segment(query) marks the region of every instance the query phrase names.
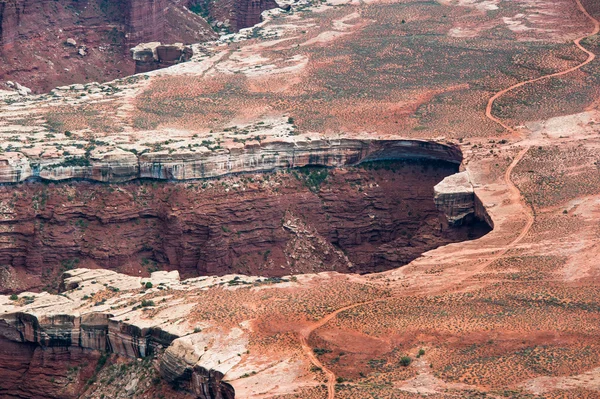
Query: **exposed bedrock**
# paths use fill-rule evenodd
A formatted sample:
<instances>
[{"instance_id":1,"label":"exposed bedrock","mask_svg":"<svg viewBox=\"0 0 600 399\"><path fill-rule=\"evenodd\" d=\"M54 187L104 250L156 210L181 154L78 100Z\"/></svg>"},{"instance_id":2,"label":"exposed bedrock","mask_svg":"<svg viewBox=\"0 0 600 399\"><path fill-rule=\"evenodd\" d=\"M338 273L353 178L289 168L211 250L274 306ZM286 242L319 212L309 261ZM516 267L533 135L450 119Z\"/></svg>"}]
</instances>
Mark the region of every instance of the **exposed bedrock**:
<instances>
[{"instance_id":1,"label":"exposed bedrock","mask_svg":"<svg viewBox=\"0 0 600 399\"><path fill-rule=\"evenodd\" d=\"M464 171L446 177L434 187L434 201L442 216L442 220L450 226L455 227L470 223L475 220L481 220L493 228L493 222L487 213L483 205L476 194L468 171Z\"/></svg>"},{"instance_id":2,"label":"exposed bedrock","mask_svg":"<svg viewBox=\"0 0 600 399\"><path fill-rule=\"evenodd\" d=\"M218 29L224 29L227 31L238 31L242 29L254 26L262 21L261 12L280 7L278 3L274 0L221 0L217 1L213 0L189 0L189 7L207 17L214 27ZM289 5L282 7L289 10Z\"/></svg>"},{"instance_id":3,"label":"exposed bedrock","mask_svg":"<svg viewBox=\"0 0 600 399\"><path fill-rule=\"evenodd\" d=\"M146 296L166 289L170 294L192 290L197 294L204 287L219 286L233 276L181 282L177 273L155 272L149 279L157 287L140 292L141 277L128 276L105 270L77 269L64 274L64 295L21 293L19 301L0 294L0 398L76 398L83 391L85 383L103 366L109 353L121 358L138 358L154 355L157 360L156 364L164 380L179 390L188 392L198 399L234 399L234 388L226 380L226 375L241 362L240 354L247 351L248 339L246 333L237 327L227 330L221 326L198 332L188 324L189 313L193 308L178 301L162 301L154 308L160 311L158 317L147 317L146 308L131 306ZM109 295L107 304L90 302L90 298L104 296L112 289L124 292L123 297ZM250 284L258 279L242 277Z\"/></svg>"},{"instance_id":4,"label":"exposed bedrock","mask_svg":"<svg viewBox=\"0 0 600 399\"><path fill-rule=\"evenodd\" d=\"M140 43L156 41L188 44L212 40L217 36L204 19L186 8L187 2L175 0L12 0L0 2L0 81L16 81L38 93L47 91L57 86L94 81L106 81L134 73L134 64L128 50Z\"/></svg>"},{"instance_id":5,"label":"exposed bedrock","mask_svg":"<svg viewBox=\"0 0 600 399\"><path fill-rule=\"evenodd\" d=\"M261 14L264 11L280 7L275 0L234 0L235 18L235 24L234 28L237 30L254 26L262 21Z\"/></svg>"},{"instance_id":6,"label":"exposed bedrock","mask_svg":"<svg viewBox=\"0 0 600 399\"><path fill-rule=\"evenodd\" d=\"M224 376L236 365L240 362L239 354L246 351L247 340L240 329L235 328L226 336L207 334L193 334L176 339L165 351L160 363L160 373L164 379L180 389L191 392L200 399L233 399L235 395L234 388L224 380Z\"/></svg>"},{"instance_id":7,"label":"exposed bedrock","mask_svg":"<svg viewBox=\"0 0 600 399\"><path fill-rule=\"evenodd\" d=\"M19 152L8 152L0 155L0 183L10 183L21 182L33 177L56 181L71 179L85 179L103 182L121 182L144 178L171 180L188 180L217 177L235 173L271 171L280 168L291 168L307 166L323 166L334 167L357 164L361 162L408 159L427 159L459 164L462 160L462 155L458 147L434 142L415 140L367 140L351 139L321 140L302 139L295 141L269 141L216 150L201 147L199 152L185 151L171 152L166 150L158 152L146 152L139 155L120 149L99 149L91 152L87 158L77 157L55 158L48 159L30 158Z\"/></svg>"},{"instance_id":8,"label":"exposed bedrock","mask_svg":"<svg viewBox=\"0 0 600 399\"><path fill-rule=\"evenodd\" d=\"M142 43L131 49L131 54L136 64L136 73L143 73L158 69L167 67L190 60L193 54L192 47L183 45L182 43L178 43L169 45L158 42L151 42L149 43Z\"/></svg>"},{"instance_id":9,"label":"exposed bedrock","mask_svg":"<svg viewBox=\"0 0 600 399\"><path fill-rule=\"evenodd\" d=\"M402 266L426 251L447 243L476 238L489 231L487 225L474 221L451 229L444 229L434 202L434 185L457 170L458 165L451 163L423 159L366 163L358 167L300 169L275 173L233 176L225 179L185 183L143 181L116 185L107 185L84 182L43 184L36 182L0 187L0 291L9 292L30 288L55 289L60 271L74 267L106 268L136 275L158 269L177 270L185 276L240 274L274 276L325 271L361 273L381 271Z\"/></svg>"},{"instance_id":10,"label":"exposed bedrock","mask_svg":"<svg viewBox=\"0 0 600 399\"><path fill-rule=\"evenodd\" d=\"M12 337L7 338L3 337L4 328L0 333L0 394L0 398L13 399L29 398L52 399L62 399L77 398L85 383L93 374L95 365L101 355L98 351L82 348L78 346L45 346L34 343L21 341Z\"/></svg>"}]
</instances>

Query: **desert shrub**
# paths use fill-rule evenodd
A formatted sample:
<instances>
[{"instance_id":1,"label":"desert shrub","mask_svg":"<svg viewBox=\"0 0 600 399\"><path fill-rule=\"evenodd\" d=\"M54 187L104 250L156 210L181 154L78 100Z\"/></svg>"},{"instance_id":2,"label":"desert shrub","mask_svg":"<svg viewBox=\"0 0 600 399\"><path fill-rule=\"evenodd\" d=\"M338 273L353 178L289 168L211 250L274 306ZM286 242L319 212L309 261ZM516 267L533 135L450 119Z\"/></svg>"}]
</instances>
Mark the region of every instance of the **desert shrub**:
<instances>
[{"instance_id":1,"label":"desert shrub","mask_svg":"<svg viewBox=\"0 0 600 399\"><path fill-rule=\"evenodd\" d=\"M322 355L327 353L331 353L332 351L328 349L320 348L315 348L314 347L313 352L318 355Z\"/></svg>"},{"instance_id":2,"label":"desert shrub","mask_svg":"<svg viewBox=\"0 0 600 399\"><path fill-rule=\"evenodd\" d=\"M150 300L142 300L141 306L144 307L146 307L155 306L155 305L154 301Z\"/></svg>"}]
</instances>

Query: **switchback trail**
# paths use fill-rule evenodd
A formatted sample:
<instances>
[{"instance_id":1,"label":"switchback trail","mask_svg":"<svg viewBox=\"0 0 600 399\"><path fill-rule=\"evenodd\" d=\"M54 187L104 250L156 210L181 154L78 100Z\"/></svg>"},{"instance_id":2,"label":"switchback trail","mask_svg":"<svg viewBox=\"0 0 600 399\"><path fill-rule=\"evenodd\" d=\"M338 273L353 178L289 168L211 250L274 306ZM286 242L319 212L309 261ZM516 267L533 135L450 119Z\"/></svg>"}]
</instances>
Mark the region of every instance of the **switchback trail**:
<instances>
[{"instance_id":1,"label":"switchback trail","mask_svg":"<svg viewBox=\"0 0 600 399\"><path fill-rule=\"evenodd\" d=\"M521 82L500 91L489 99L486 109L486 117L501 126L512 134L516 134L515 130L493 115L493 106L500 97L513 90L532 83L568 74L578 70L595 60L596 55L581 45L581 41L600 32L600 22L587 11L580 0L575 0L579 9L589 20L593 22L594 28L593 32L574 40L574 44L589 56L585 61L578 65L563 71L546 75L533 79ZM383 302L395 298L393 296L370 301L357 303L343 307L329 314L302 330L299 334L300 342L303 350L313 365L323 370L327 378L327 399L335 399L335 390L336 378L335 374L321 363L308 343L308 339L314 331L323 326L343 312L360 306ZM510 192L511 202L521 202L525 210L526 223L518 236L501 250L478 267L475 273L482 270L501 257L523 240L533 225L535 219L527 204L523 204L522 194L511 179L512 172L528 151L530 146L526 146L517 154L504 174L504 181Z\"/></svg>"}]
</instances>

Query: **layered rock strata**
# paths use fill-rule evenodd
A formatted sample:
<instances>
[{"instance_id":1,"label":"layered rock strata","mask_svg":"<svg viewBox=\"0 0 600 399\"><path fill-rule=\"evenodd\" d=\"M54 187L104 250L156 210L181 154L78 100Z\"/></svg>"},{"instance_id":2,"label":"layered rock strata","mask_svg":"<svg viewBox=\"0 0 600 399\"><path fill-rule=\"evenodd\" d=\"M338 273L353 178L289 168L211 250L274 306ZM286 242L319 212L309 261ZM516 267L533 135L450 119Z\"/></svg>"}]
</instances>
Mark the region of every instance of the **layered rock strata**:
<instances>
[{"instance_id":1,"label":"layered rock strata","mask_svg":"<svg viewBox=\"0 0 600 399\"><path fill-rule=\"evenodd\" d=\"M92 376L95 365L102 353L113 353L127 357L143 357L153 354L159 355L164 348L168 348L164 356L160 356L160 371L167 381L203 399L234 399L234 388L226 382L226 374L240 362L239 352L245 351L246 339L241 329L235 328L223 335L220 329L209 329L204 333L195 332L188 321L192 307L176 301L164 301L150 306L160 312L153 318L145 317L146 307L132 305L139 304L142 299L164 291L172 296L178 292L195 291L218 285L233 278L251 285L259 278L232 276L180 282L177 272L168 273L158 272L145 279L123 275L103 270L76 269L65 274L64 295L51 295L47 293L22 293L16 301L0 295L0 369L3 377L0 383L0 396L11 398L76 398L84 384L64 384L80 374L86 379ZM140 291L140 285L151 282L155 288ZM92 298L105 297L100 303Z\"/></svg>"},{"instance_id":2,"label":"layered rock strata","mask_svg":"<svg viewBox=\"0 0 600 399\"><path fill-rule=\"evenodd\" d=\"M0 81L17 81L37 93L49 90L60 85L93 81L104 81L133 74L135 67L128 50L140 43L156 41L171 43L183 42L187 44L214 40L217 36L204 19L188 10L187 3L176 0L82 0L78 1L62 0L15 0L0 2Z\"/></svg>"},{"instance_id":3,"label":"layered rock strata","mask_svg":"<svg viewBox=\"0 0 600 399\"><path fill-rule=\"evenodd\" d=\"M262 21L261 13L264 11L280 7L275 0L234 0L235 20L234 29L237 30L254 26Z\"/></svg>"},{"instance_id":4,"label":"layered rock strata","mask_svg":"<svg viewBox=\"0 0 600 399\"><path fill-rule=\"evenodd\" d=\"M410 159L426 159L461 164L462 155L458 147L429 141L411 140L376 140L342 139L333 140L319 139L304 139L279 141L274 140L245 144L219 149L199 147L199 151L180 151L173 153L168 150L138 154L117 148L91 151L87 156L73 156L58 158L44 158L28 157L19 152L7 152L0 155L0 183L18 183L34 177L54 181L73 179L85 179L102 182L121 182L140 179L187 180L219 177L236 173L272 171L283 168L295 168L307 166L321 166L334 167L358 164L362 162Z\"/></svg>"},{"instance_id":5,"label":"layered rock strata","mask_svg":"<svg viewBox=\"0 0 600 399\"><path fill-rule=\"evenodd\" d=\"M457 170L457 164L428 160L363 162L359 167L325 168L309 168L273 173L247 174L189 183L141 181L116 185L103 185L86 182L44 184L35 182L0 187L0 264L7 265L4 292L34 288L56 289L55 281L61 270L75 266L98 267L136 274L159 268L179 271L185 276L220 275L234 272L274 276L334 270L340 272L364 273L381 271L402 266L426 251L445 244L479 237L488 231L487 225L475 223L443 230L434 201L434 185Z\"/></svg>"},{"instance_id":6,"label":"layered rock strata","mask_svg":"<svg viewBox=\"0 0 600 399\"><path fill-rule=\"evenodd\" d=\"M188 6L193 10L204 16L210 21L213 28L223 33L232 31L236 32L242 29L254 26L262 21L262 12L280 7L278 3L274 0L222 0L218 1L210 0L190 0ZM280 8L288 10L291 7L288 5Z\"/></svg>"},{"instance_id":7,"label":"layered rock strata","mask_svg":"<svg viewBox=\"0 0 600 399\"><path fill-rule=\"evenodd\" d=\"M464 171L446 177L434 187L434 201L436 206L443 216L444 219L447 224L454 227L470 223L474 220L478 219L486 222L489 226L493 226L493 222L485 210L484 206L476 195L470 176L468 171Z\"/></svg>"}]
</instances>

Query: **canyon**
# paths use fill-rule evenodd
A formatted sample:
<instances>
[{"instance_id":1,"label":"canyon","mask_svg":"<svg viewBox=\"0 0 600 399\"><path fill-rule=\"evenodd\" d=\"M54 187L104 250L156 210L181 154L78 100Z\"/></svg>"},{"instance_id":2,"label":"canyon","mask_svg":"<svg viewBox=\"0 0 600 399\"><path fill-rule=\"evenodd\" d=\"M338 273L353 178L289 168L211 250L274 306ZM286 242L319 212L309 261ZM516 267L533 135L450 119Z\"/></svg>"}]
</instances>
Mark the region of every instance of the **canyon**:
<instances>
[{"instance_id":1,"label":"canyon","mask_svg":"<svg viewBox=\"0 0 600 399\"><path fill-rule=\"evenodd\" d=\"M198 333L188 335L191 331L189 325L172 326L175 320L184 321L187 313L180 310L168 317L150 325L138 324L150 308L138 306L131 310L125 308L133 297L143 297L138 293L128 299L106 298L100 302L88 301L90 297L98 298L107 291L107 285L114 293L120 290L131 293L140 288L140 281L145 284L154 283L157 288L143 290L144 296L153 292L189 293L221 283L222 279L193 282L180 281L177 272L171 273L157 272L150 278L142 279L112 272L80 269L74 272L66 272L63 286L66 290L62 297L43 294L24 295L24 299L18 302L2 297L0 324L0 370L3 376L0 386L0 396L4 398L76 398L88 389L92 377L109 361L162 354L167 347L174 348L164 354L160 367L163 377L174 383L187 371L198 377L206 373L204 380L195 379L195 386L188 388L199 399L233 398L233 388L221 380L226 365L210 365L209 355L192 370L185 363L181 369L179 355L176 350L179 345L178 335L184 333L187 338L202 336ZM223 355L229 351L230 361L229 368L239 363L230 352L238 348L220 347L211 342L202 341L203 352L211 351L223 360ZM158 306L164 310L174 311L175 307L163 304ZM179 393L170 391L170 397L187 397ZM178 357L168 356L176 352Z\"/></svg>"},{"instance_id":2,"label":"canyon","mask_svg":"<svg viewBox=\"0 0 600 399\"><path fill-rule=\"evenodd\" d=\"M43 160L20 152L2 153L0 199L0 294L0 331L0 373L5 377L0 384L0 396L8 398L84 398L107 360L115 365L136 358L153 357L156 363L143 369L166 383L160 389L172 397L193 397L203 399L234 399L241 353L245 350L244 333L234 328L223 336L218 326L193 327L192 308L175 299L179 294L162 296L162 292L193 292L221 286L236 287L289 284L291 275L334 271L340 273L372 273L396 268L443 244L479 238L490 230L486 211L475 206L476 197L466 174L457 174L463 155L456 145L421 140L323 139L294 137L269 139L195 152L147 152L140 154L105 147L86 156L89 163L82 165L67 157ZM160 316L148 325L146 315L159 301L152 293L161 293ZM454 175L462 178L460 185L453 183ZM179 274L191 280L179 281ZM51 373L44 368L53 364Z\"/></svg>"},{"instance_id":3,"label":"canyon","mask_svg":"<svg viewBox=\"0 0 600 399\"><path fill-rule=\"evenodd\" d=\"M447 243L478 238L489 231L486 212L476 213L475 196L462 172L460 190L447 191L462 158L459 148L431 142L407 141L350 141L325 146L323 142L310 143L310 151L297 149L292 164L282 156L285 168L270 160L257 170L255 161L246 163L250 170L234 169L236 174L179 183L143 180L117 184L100 184L87 181L49 182L32 180L0 187L2 288L3 293L20 292L19 296L0 296L0 371L5 378L0 384L0 396L8 398L75 398L87 391L106 361L121 362L128 358L152 356L159 362L153 367L170 386L201 399L231 399L235 397L235 375L241 375L239 352L245 352L244 333L234 328L224 335L203 323L202 333L193 323L192 308L175 299L182 290L188 297L198 290L225 285L231 288L290 283L290 275L330 271L345 273L371 273L399 267L418 257L421 253ZM148 325L147 312L157 306L160 313ZM42 288L43 294L22 292ZM180 273L191 280L180 281ZM43 366L52 364L51 374ZM459 211L464 221L455 218Z\"/></svg>"},{"instance_id":4,"label":"canyon","mask_svg":"<svg viewBox=\"0 0 600 399\"><path fill-rule=\"evenodd\" d=\"M75 267L105 268L133 274L162 270L178 270L184 277L238 273L279 277L284 275L334 270L339 272L370 273L394 268L410 262L423 252L448 242L477 238L489 230L485 210L475 212L475 194L467 189L460 202L472 212L463 212L464 226L448 227L443 215L458 207L456 200L438 192L434 205L434 186L457 170L462 155L457 148L432 142L343 140L331 142L313 140L300 144L275 143L252 146L225 154L201 153L201 158L186 156L183 160L174 154L159 163L157 157L147 164L152 180L144 179L122 184L101 184L83 181L63 182L63 179L103 177L104 182L122 182L139 177L135 161L129 170L123 161L116 166L85 169L76 166L59 168L51 175L40 174L42 181L30 180L0 188L2 242L0 246L2 292L9 293L35 288L55 291L62 271ZM28 177L23 169L18 173L4 169L2 175Z\"/></svg>"},{"instance_id":5,"label":"canyon","mask_svg":"<svg viewBox=\"0 0 600 399\"><path fill-rule=\"evenodd\" d=\"M18 154L5 154L2 171L6 184L0 188L0 265L0 293L20 293L19 298L0 295L0 371L5 378L0 385L0 396L10 398L80 398L106 361L151 356L159 361L154 367L168 386L202 399L234 399L236 390L231 384L245 348L243 332L234 328L224 336L205 326L199 333L187 313L193 309L161 291L192 291L226 284L230 287L288 283L291 275L333 271L341 273L371 273L397 268L420 256L423 252L451 242L475 239L490 231L485 211L476 214L475 197L468 178L451 193L447 189L463 158L459 147L435 142L407 140L302 140L270 141L196 154L143 154L136 161L93 164L88 167L60 166L51 174L34 172L44 170L19 153L19 163L8 162ZM148 325L145 314L159 302L152 293L161 293L160 316ZM43 364L62 365L47 373ZM43 289L43 294L22 292ZM141 299L142 306L129 307ZM179 281L180 274L191 280Z\"/></svg>"},{"instance_id":6,"label":"canyon","mask_svg":"<svg viewBox=\"0 0 600 399\"><path fill-rule=\"evenodd\" d=\"M187 40L148 39L139 49L141 74L109 82L63 85L40 95L8 94L0 104L0 398L231 399L235 398L320 399L529 397L595 399L600 391L600 323L598 310L600 183L598 176L600 113L598 98L600 10L592 0L520 1L295 2L288 11L274 7L256 27L193 46L190 60L156 71L160 51L185 52ZM252 22L270 2L193 2L183 5L220 34ZM154 21L149 7L135 11L140 21ZM65 48L78 53L81 39L74 37ZM135 28L152 37L153 28L141 23ZM116 29L127 32L131 24L121 22ZM153 1L156 11L169 2Z\"/></svg>"}]
</instances>

